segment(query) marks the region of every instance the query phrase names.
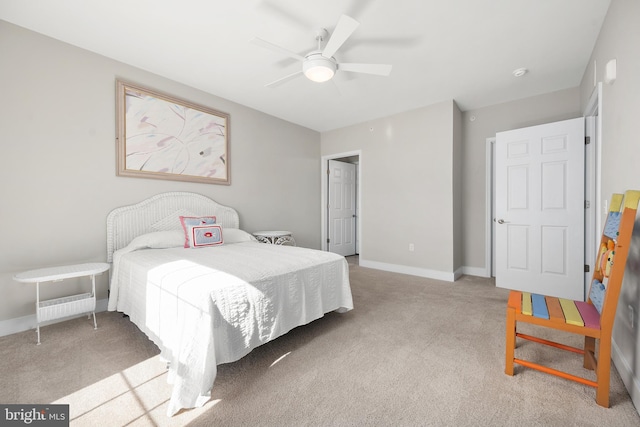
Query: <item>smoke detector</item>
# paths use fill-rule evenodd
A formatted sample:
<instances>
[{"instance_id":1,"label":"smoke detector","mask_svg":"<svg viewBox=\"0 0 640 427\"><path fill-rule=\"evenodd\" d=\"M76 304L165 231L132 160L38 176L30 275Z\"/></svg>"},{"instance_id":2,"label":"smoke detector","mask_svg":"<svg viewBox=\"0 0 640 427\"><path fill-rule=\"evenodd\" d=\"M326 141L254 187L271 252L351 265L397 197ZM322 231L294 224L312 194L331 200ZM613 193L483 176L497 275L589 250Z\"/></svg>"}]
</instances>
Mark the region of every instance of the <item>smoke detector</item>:
<instances>
[{"instance_id":1,"label":"smoke detector","mask_svg":"<svg viewBox=\"0 0 640 427\"><path fill-rule=\"evenodd\" d=\"M528 69L524 68L519 68L515 70L511 73L516 77L521 77L528 73Z\"/></svg>"}]
</instances>

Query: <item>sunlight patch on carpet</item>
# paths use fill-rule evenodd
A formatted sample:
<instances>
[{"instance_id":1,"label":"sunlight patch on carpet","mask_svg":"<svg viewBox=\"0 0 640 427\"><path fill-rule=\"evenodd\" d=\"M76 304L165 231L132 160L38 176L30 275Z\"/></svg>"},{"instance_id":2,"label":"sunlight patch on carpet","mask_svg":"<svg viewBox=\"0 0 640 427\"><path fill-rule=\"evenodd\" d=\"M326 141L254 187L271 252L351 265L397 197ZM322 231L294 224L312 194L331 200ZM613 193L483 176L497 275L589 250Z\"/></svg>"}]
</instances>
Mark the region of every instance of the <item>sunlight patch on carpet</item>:
<instances>
[{"instance_id":1,"label":"sunlight patch on carpet","mask_svg":"<svg viewBox=\"0 0 640 427\"><path fill-rule=\"evenodd\" d=\"M181 412L170 418L166 416L167 407L171 394L172 387L167 382L166 364L159 357L155 356L130 367L50 403L59 404L69 404L71 422L86 425L126 425L132 423L172 425L186 425L221 400L212 400L201 408Z\"/></svg>"},{"instance_id":2,"label":"sunlight patch on carpet","mask_svg":"<svg viewBox=\"0 0 640 427\"><path fill-rule=\"evenodd\" d=\"M289 355L291 353L290 351L281 356L277 359L269 366L270 368L272 367Z\"/></svg>"}]
</instances>

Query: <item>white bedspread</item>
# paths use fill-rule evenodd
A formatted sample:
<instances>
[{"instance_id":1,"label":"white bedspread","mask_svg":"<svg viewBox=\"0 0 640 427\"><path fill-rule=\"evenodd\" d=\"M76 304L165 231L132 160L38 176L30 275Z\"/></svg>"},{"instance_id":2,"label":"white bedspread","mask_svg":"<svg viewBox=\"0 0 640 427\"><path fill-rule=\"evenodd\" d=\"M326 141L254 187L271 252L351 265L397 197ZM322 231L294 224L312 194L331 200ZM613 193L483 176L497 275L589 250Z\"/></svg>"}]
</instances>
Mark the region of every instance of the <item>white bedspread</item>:
<instances>
[{"instance_id":1,"label":"white bedspread","mask_svg":"<svg viewBox=\"0 0 640 427\"><path fill-rule=\"evenodd\" d=\"M173 383L173 390L167 413L171 416L181 409L201 406L209 400L217 371L216 365L238 360L256 347L278 337L298 326L306 324L333 310L344 312L353 308L347 261L342 257L331 253L289 246L280 246L251 242L246 242L199 249L170 248L133 250L125 248L115 254L109 308L124 312L161 349L162 357L170 362L169 381Z\"/></svg>"}]
</instances>

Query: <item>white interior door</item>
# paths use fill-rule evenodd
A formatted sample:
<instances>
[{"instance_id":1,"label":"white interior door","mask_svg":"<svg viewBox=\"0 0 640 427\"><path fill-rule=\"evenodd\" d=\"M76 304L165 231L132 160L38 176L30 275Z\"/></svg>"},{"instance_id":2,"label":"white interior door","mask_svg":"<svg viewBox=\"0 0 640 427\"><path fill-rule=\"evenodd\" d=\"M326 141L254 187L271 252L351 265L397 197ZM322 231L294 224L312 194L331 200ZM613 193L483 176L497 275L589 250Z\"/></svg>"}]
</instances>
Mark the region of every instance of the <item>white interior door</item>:
<instances>
[{"instance_id":1,"label":"white interior door","mask_svg":"<svg viewBox=\"0 0 640 427\"><path fill-rule=\"evenodd\" d=\"M329 251L345 256L355 255L356 251L356 165L329 159L329 177L328 194L329 192L328 222L329 238L328 247Z\"/></svg>"},{"instance_id":2,"label":"white interior door","mask_svg":"<svg viewBox=\"0 0 640 427\"><path fill-rule=\"evenodd\" d=\"M496 138L496 195L495 204L496 226L496 286L576 300L584 300L584 207L585 199L584 176L584 118L570 120L497 133Z\"/></svg>"}]
</instances>

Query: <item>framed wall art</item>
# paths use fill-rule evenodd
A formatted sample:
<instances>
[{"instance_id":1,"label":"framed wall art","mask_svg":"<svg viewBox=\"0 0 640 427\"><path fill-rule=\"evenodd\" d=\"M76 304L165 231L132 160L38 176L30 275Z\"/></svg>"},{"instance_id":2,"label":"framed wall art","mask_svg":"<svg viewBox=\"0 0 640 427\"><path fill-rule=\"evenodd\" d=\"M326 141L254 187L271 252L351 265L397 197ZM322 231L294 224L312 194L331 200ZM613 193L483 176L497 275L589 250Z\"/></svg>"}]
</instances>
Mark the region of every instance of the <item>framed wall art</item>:
<instances>
[{"instance_id":1,"label":"framed wall art","mask_svg":"<svg viewBox=\"0 0 640 427\"><path fill-rule=\"evenodd\" d=\"M116 84L117 96L117 176L123 176L173 180L230 185L229 145L229 115L218 111L163 94L132 84L117 80Z\"/></svg>"}]
</instances>

